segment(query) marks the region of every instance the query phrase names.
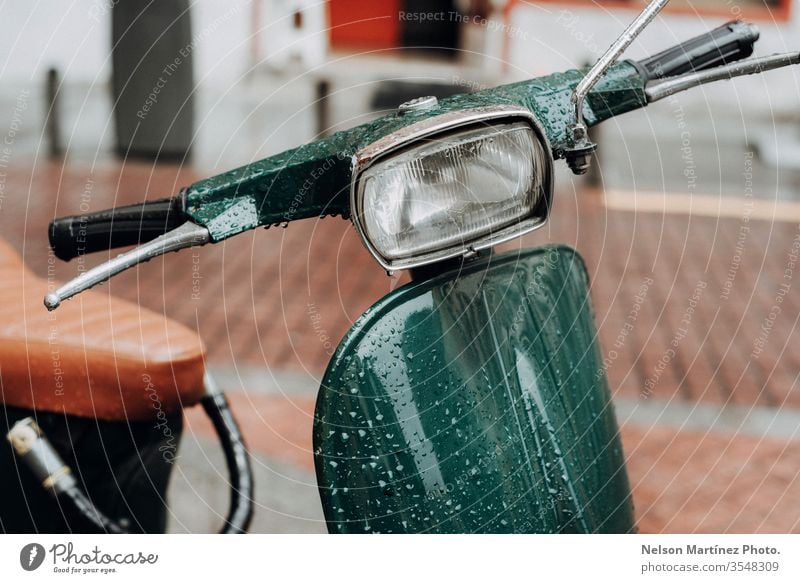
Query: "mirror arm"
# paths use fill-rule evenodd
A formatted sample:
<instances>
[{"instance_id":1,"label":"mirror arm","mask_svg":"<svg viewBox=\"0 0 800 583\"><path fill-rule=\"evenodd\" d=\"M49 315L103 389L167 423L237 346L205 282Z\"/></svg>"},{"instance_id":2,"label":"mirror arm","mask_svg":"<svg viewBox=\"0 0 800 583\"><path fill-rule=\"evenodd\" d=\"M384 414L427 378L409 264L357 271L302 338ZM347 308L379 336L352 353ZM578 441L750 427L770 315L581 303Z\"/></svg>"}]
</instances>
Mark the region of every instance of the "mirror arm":
<instances>
[{"instance_id":1,"label":"mirror arm","mask_svg":"<svg viewBox=\"0 0 800 583\"><path fill-rule=\"evenodd\" d=\"M587 172L591 164L591 157L597 146L589 140L583 113L583 106L585 98L602 77L646 27L650 24L670 0L653 0L646 7L630 24L577 85L571 97L571 106L573 110L574 122L568 126L565 146L563 150L567 163L575 174L583 174Z\"/></svg>"}]
</instances>

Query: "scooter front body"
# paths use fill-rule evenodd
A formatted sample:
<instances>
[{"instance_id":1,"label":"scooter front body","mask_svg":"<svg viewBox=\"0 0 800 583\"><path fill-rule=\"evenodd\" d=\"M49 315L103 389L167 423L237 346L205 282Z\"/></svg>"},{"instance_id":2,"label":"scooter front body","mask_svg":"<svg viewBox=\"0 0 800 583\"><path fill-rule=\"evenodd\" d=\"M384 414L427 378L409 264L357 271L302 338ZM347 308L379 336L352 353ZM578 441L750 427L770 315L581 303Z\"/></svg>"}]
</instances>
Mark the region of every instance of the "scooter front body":
<instances>
[{"instance_id":1,"label":"scooter front body","mask_svg":"<svg viewBox=\"0 0 800 583\"><path fill-rule=\"evenodd\" d=\"M43 298L46 308L54 311L62 302L138 264L172 251L218 242L256 228L333 215L350 218L367 250L385 270L440 271L436 275L415 281L380 300L357 321L338 348L323 379L315 413L314 456L324 511L331 532L629 532L634 529L632 504L617 427L596 340L586 272L576 251L559 246L473 259L480 254L546 224L555 199L554 161L562 158L576 175L587 172L596 148L587 131L593 125L700 85L800 64L800 51L750 58L760 34L755 26L733 21L641 61L618 59L669 0L652 0L588 71L567 71L440 101L428 96L401 104L397 111L371 122L198 182L172 197L53 221L48 232L55 256L68 261L85 253L136 244L140 246L82 273ZM443 271L450 262L462 262L459 270Z\"/></svg>"},{"instance_id":2,"label":"scooter front body","mask_svg":"<svg viewBox=\"0 0 800 583\"><path fill-rule=\"evenodd\" d=\"M634 527L631 498L618 431L597 345L585 267L577 252L561 245L487 257L459 270L405 286L380 300L356 322L337 350L325 374L316 407L313 445L318 481L329 531L344 533L469 533L630 532Z\"/></svg>"}]
</instances>

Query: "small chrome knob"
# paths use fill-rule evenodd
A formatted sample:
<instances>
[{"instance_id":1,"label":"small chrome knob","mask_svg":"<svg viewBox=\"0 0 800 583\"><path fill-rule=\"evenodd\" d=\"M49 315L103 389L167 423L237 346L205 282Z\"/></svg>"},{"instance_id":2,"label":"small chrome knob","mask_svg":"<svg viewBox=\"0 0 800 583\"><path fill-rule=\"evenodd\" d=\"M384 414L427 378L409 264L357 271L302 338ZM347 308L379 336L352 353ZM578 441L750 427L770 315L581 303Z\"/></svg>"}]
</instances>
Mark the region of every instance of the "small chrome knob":
<instances>
[{"instance_id":1,"label":"small chrome knob","mask_svg":"<svg viewBox=\"0 0 800 583\"><path fill-rule=\"evenodd\" d=\"M410 112L426 110L434 108L438 106L438 99L434 96L426 96L422 97L419 97L401 104L398 108L398 112L402 115Z\"/></svg>"}]
</instances>

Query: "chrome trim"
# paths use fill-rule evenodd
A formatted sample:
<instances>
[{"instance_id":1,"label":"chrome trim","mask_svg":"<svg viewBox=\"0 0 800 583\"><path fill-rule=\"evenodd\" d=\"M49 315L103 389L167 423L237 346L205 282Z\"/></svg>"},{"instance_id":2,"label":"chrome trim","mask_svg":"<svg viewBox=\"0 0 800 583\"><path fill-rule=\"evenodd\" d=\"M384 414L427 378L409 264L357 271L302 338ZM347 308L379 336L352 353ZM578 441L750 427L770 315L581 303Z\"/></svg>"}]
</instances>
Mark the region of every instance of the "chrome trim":
<instances>
[{"instance_id":1,"label":"chrome trim","mask_svg":"<svg viewBox=\"0 0 800 583\"><path fill-rule=\"evenodd\" d=\"M571 101L574 111L575 124L584 126L583 112L583 103L587 95L600 79L639 35L655 18L670 0L652 0L645 8L628 26L577 85L571 97Z\"/></svg>"},{"instance_id":2,"label":"chrome trim","mask_svg":"<svg viewBox=\"0 0 800 583\"><path fill-rule=\"evenodd\" d=\"M56 310L63 300L68 299L88 289L97 285L130 268L164 254L190 247L202 245L210 242L210 234L207 228L189 221L149 242L120 255L83 273L59 288L54 292L47 294L43 302L49 311Z\"/></svg>"},{"instance_id":3,"label":"chrome trim","mask_svg":"<svg viewBox=\"0 0 800 583\"><path fill-rule=\"evenodd\" d=\"M527 234L543 226L548 220L554 189L554 166L551 146L544 129L538 120L529 110L517 106L497 105L444 113L438 116L430 117L405 127L376 141L357 152L353 158L353 167L350 198L352 221L361 239L370 253L381 266L389 272L420 267L445 260L478 252ZM524 121L530 124L545 150L547 163L545 181L544 203L546 210L544 216L529 216L517 223L459 246L426 253L416 257L391 261L383 257L370 242L361 223L361 213L357 198L357 186L363 172L382 158L421 139L483 123L494 123L502 120L515 121Z\"/></svg>"},{"instance_id":4,"label":"chrome trim","mask_svg":"<svg viewBox=\"0 0 800 583\"><path fill-rule=\"evenodd\" d=\"M597 145L590 140L583 113L583 106L585 97L640 33L647 27L670 0L652 0L645 8L628 26L579 82L575 88L570 98L573 114L573 121L567 125L565 140L561 153L572 172L577 175L582 175L589 171Z\"/></svg>"},{"instance_id":5,"label":"chrome trim","mask_svg":"<svg viewBox=\"0 0 800 583\"><path fill-rule=\"evenodd\" d=\"M668 97L679 92L712 82L723 80L730 80L736 77L761 73L786 66L800 64L800 53L795 52L791 53L776 54L763 57L753 58L736 62L709 70L691 73L650 84L644 89L649 103Z\"/></svg>"}]
</instances>

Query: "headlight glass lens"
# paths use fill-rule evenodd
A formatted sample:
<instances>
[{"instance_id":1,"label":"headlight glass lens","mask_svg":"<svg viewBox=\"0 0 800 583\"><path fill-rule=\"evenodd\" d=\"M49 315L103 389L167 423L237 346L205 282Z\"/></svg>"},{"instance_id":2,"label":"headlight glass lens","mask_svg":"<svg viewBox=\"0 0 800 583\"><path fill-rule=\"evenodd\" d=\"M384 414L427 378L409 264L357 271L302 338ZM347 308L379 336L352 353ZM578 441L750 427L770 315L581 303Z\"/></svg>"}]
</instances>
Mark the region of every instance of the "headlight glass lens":
<instances>
[{"instance_id":1,"label":"headlight glass lens","mask_svg":"<svg viewBox=\"0 0 800 583\"><path fill-rule=\"evenodd\" d=\"M435 251L463 246L531 216L544 196L545 181L549 179L548 154L529 123L517 122L480 127L426 140L368 168L359 178L357 190L362 226L366 237L378 253L390 261L411 258Z\"/></svg>"}]
</instances>

